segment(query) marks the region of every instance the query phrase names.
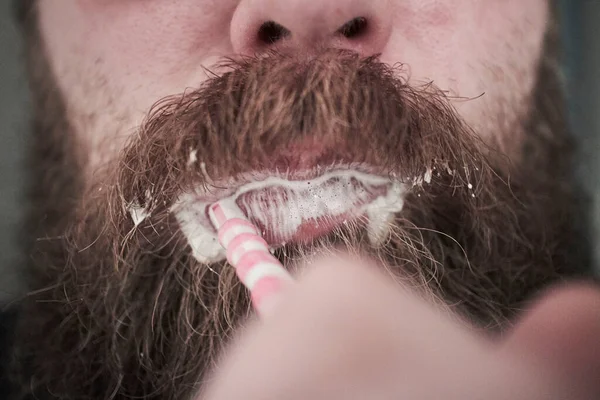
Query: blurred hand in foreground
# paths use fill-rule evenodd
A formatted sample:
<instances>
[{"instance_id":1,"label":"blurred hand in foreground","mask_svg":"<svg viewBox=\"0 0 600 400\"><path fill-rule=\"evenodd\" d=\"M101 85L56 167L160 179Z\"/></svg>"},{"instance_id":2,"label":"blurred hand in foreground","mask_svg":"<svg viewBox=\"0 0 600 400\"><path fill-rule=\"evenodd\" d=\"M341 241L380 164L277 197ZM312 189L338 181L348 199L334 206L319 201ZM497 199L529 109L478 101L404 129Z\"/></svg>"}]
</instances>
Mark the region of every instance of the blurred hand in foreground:
<instances>
[{"instance_id":1,"label":"blurred hand in foreground","mask_svg":"<svg viewBox=\"0 0 600 400\"><path fill-rule=\"evenodd\" d=\"M554 289L538 300L501 339L489 339L458 323L410 292L400 289L369 264L335 258L322 260L313 264L298 284L287 293L270 318L251 324L234 343L201 398L211 400L283 400L420 399L451 400L481 399L490 400L519 400L556 399L591 400L600 398L600 291L592 286L578 285Z\"/></svg>"}]
</instances>

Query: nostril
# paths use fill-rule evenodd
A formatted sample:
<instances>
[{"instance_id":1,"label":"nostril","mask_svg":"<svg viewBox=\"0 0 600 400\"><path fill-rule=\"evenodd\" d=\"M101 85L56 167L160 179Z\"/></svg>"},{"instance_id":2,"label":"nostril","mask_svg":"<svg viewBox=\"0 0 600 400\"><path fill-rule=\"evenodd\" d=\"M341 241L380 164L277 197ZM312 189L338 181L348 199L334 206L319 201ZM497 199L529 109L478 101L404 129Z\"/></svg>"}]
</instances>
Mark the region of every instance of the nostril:
<instances>
[{"instance_id":1,"label":"nostril","mask_svg":"<svg viewBox=\"0 0 600 400\"><path fill-rule=\"evenodd\" d=\"M364 17L358 17L349 21L339 28L337 32L347 38L354 38L358 37L362 35L366 32L368 25L368 20Z\"/></svg>"},{"instance_id":2,"label":"nostril","mask_svg":"<svg viewBox=\"0 0 600 400\"><path fill-rule=\"evenodd\" d=\"M290 31L281 25L273 21L267 21L260 26L258 33L258 38L260 42L270 45L290 35L291 33Z\"/></svg>"}]
</instances>

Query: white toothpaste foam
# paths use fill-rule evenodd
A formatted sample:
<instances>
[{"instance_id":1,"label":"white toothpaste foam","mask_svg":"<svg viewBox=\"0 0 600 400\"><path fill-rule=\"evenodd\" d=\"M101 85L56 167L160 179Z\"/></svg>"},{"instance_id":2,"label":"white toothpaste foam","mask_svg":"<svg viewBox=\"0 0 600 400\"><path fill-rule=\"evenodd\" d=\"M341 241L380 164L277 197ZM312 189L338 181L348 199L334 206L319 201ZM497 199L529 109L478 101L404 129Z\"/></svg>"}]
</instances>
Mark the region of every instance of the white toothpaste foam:
<instances>
[{"instance_id":1,"label":"white toothpaste foam","mask_svg":"<svg viewBox=\"0 0 600 400\"><path fill-rule=\"evenodd\" d=\"M286 192L285 199L276 195L269 198L270 207L261 207L254 194L250 194L250 199L242 198L241 202L253 220L262 222L269 230L275 230L284 237L292 235L307 220L321 217L348 214L355 216L366 214L368 218L368 227L369 237L372 243L378 243L386 237L389 230L389 225L395 213L401 211L406 190L405 185L382 177L351 170L342 170L328 173L314 179L302 181L291 181L277 177L271 177L244 185L231 195L219 201L234 202L241 196L250 192L268 188L283 188ZM206 208L215 201L204 201L200 193L184 193L170 210L176 215L182 231L187 238L195 258L204 263L219 261L225 259L225 251L218 242L217 234L206 216ZM369 188L385 186L387 190L385 194L374 197ZM359 188L351 183L358 180ZM334 179L335 183L325 184ZM357 202L362 205L356 207Z\"/></svg>"}]
</instances>

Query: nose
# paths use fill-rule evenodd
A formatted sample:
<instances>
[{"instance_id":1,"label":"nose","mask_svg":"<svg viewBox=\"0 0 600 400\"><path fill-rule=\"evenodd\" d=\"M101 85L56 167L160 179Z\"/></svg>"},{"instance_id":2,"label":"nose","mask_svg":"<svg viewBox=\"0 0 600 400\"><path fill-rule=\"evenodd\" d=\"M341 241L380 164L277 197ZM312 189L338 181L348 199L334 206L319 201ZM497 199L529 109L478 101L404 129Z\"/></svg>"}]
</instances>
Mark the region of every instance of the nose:
<instances>
[{"instance_id":1,"label":"nose","mask_svg":"<svg viewBox=\"0 0 600 400\"><path fill-rule=\"evenodd\" d=\"M232 18L230 34L234 51L239 54L257 54L273 48L285 48L302 51L309 51L323 47L331 47L351 50L365 56L375 55L382 52L389 38L392 24L392 17L388 7L389 0L241 0Z\"/></svg>"}]
</instances>

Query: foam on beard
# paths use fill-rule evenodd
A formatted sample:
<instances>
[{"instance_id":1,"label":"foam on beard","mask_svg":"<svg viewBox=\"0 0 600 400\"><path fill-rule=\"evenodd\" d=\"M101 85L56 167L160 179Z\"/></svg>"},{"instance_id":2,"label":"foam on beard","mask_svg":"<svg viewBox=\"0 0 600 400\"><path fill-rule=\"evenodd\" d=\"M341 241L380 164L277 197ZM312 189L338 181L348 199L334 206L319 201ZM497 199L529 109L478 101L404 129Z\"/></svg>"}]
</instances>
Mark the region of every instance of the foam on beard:
<instances>
[{"instance_id":1,"label":"foam on beard","mask_svg":"<svg viewBox=\"0 0 600 400\"><path fill-rule=\"evenodd\" d=\"M365 222L371 244L377 244L386 239L393 216L403 209L406 185L397 180L351 169L339 169L321 175L313 179L295 180L282 177L268 176L263 179L251 181L228 191L221 197L215 193L210 194L200 191L182 194L171 208L192 250L193 256L201 263L217 262L225 259L225 251L218 241L217 232L208 218L208 207L218 200L223 204L232 203L243 212L245 217L257 226L265 239L273 249L283 246L289 242L307 242L321 235L329 233L337 226L359 219Z\"/></svg>"}]
</instances>

